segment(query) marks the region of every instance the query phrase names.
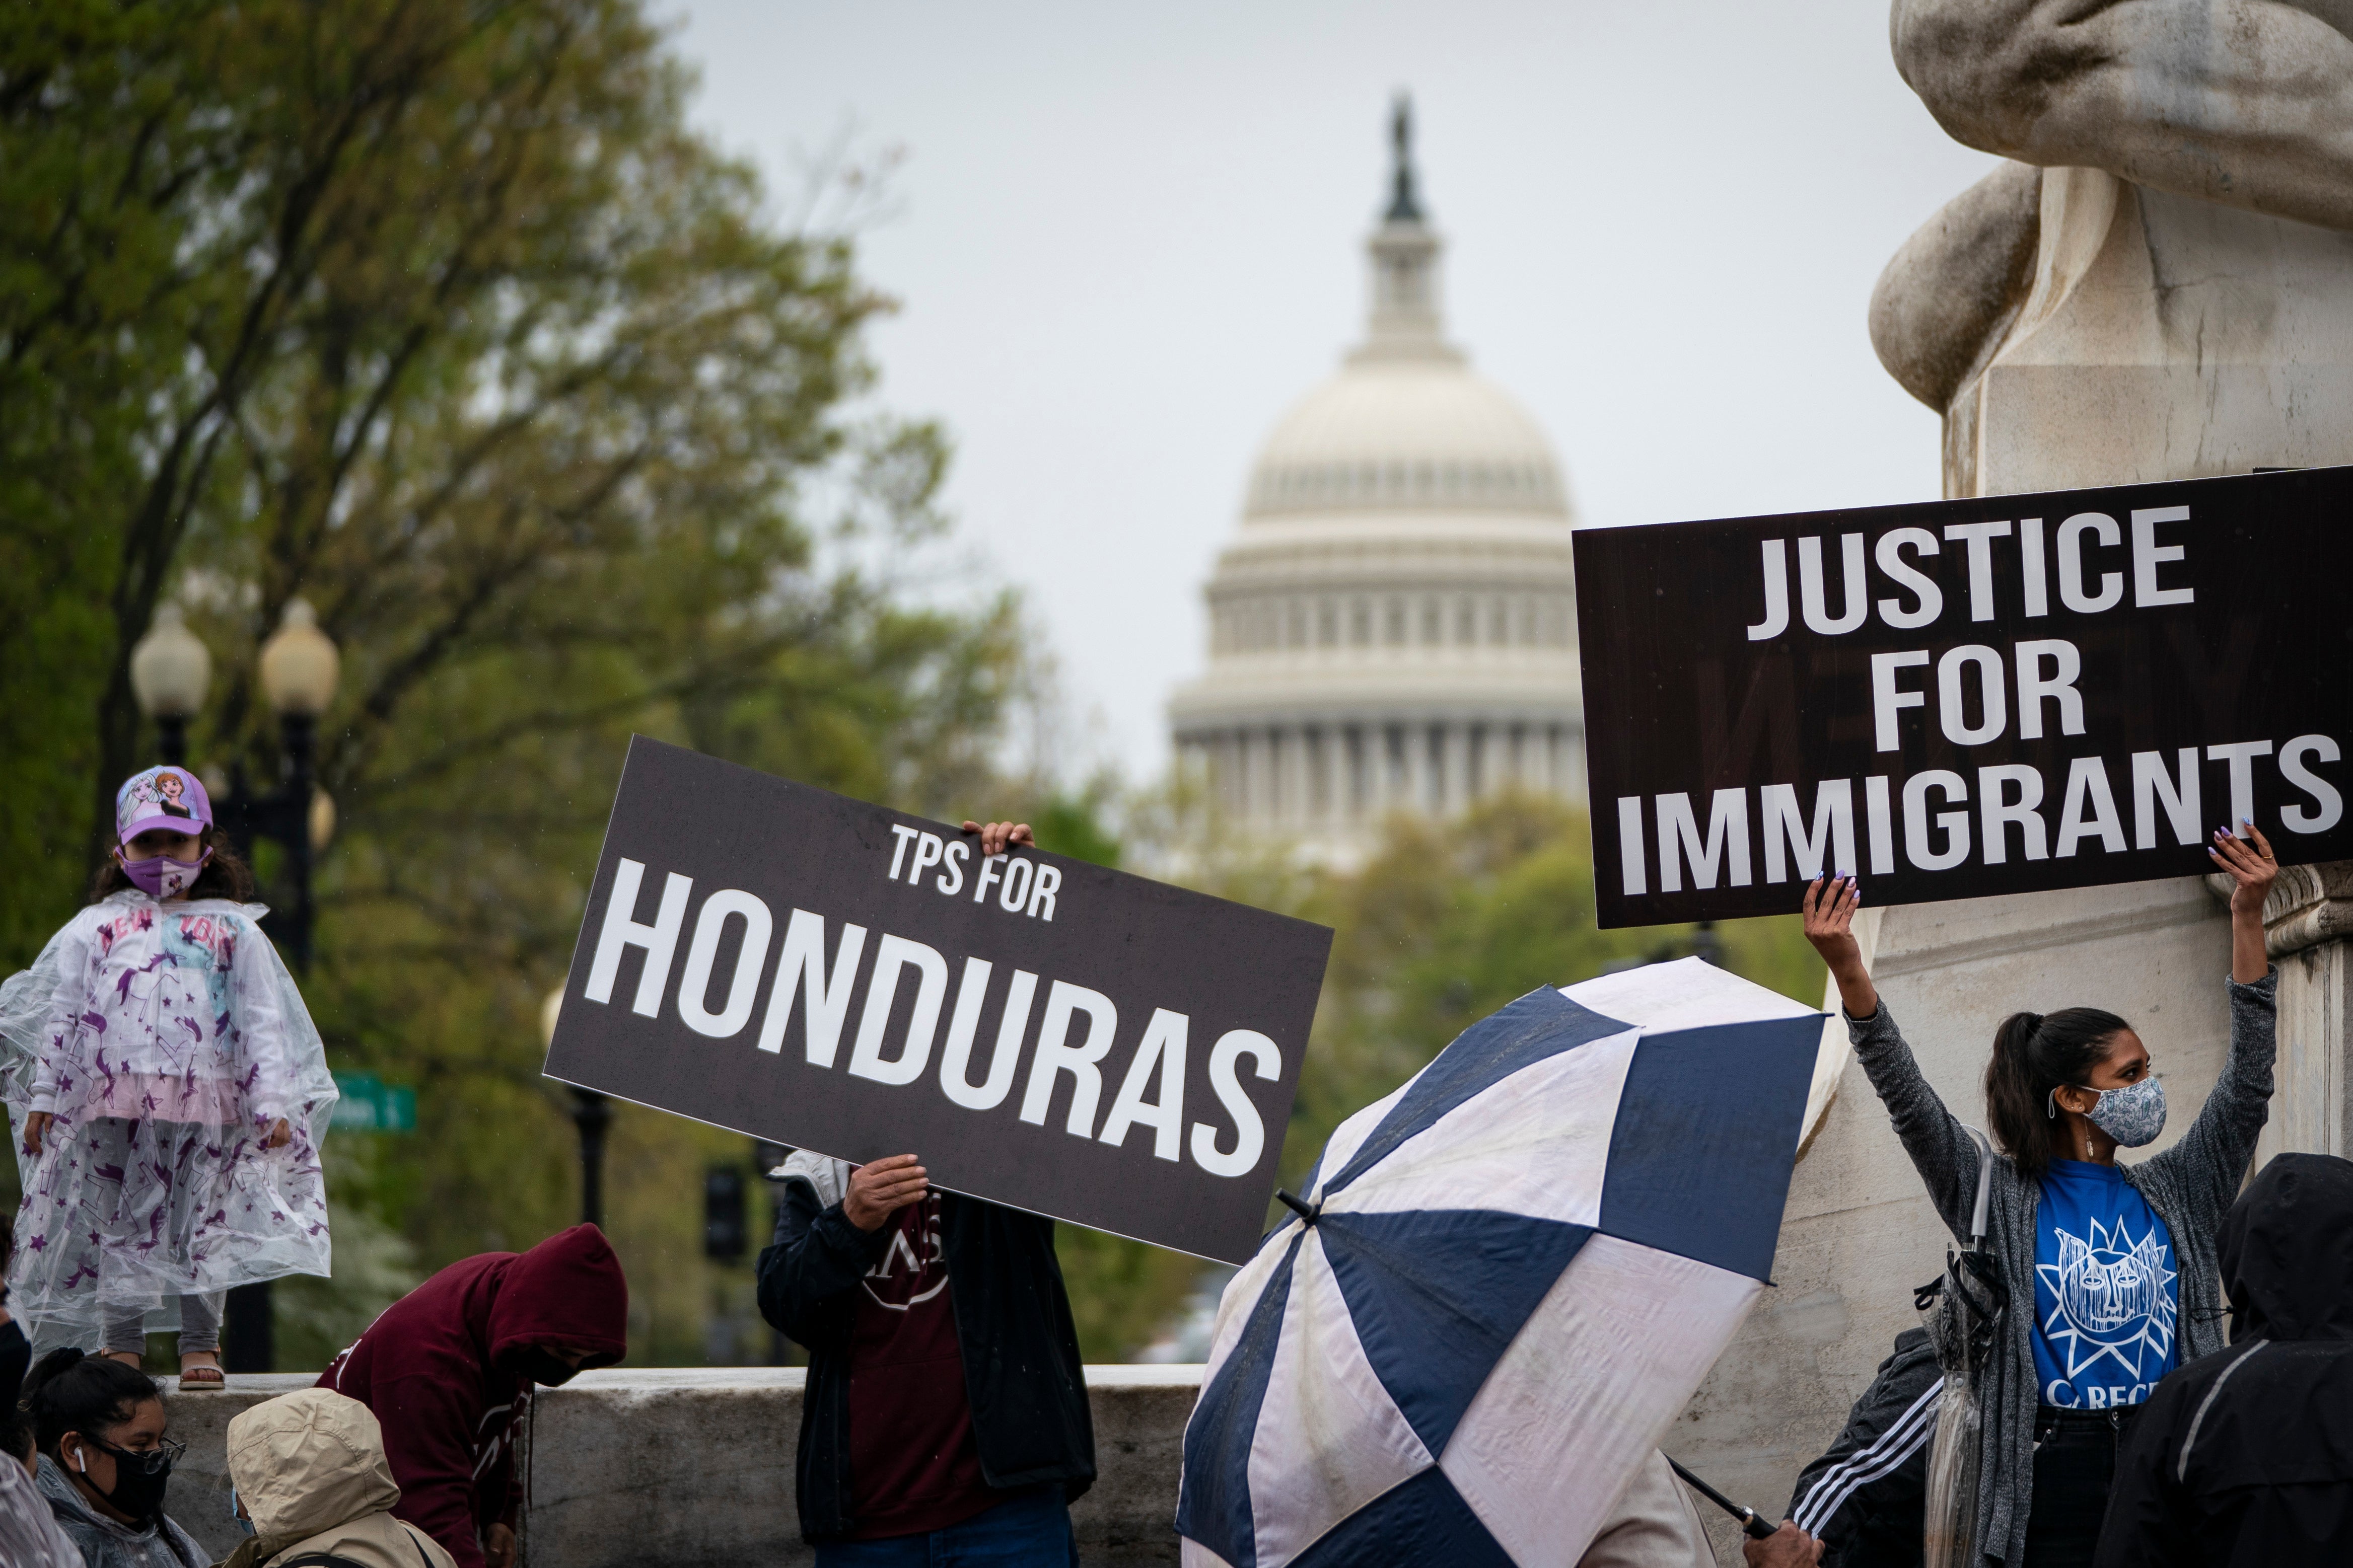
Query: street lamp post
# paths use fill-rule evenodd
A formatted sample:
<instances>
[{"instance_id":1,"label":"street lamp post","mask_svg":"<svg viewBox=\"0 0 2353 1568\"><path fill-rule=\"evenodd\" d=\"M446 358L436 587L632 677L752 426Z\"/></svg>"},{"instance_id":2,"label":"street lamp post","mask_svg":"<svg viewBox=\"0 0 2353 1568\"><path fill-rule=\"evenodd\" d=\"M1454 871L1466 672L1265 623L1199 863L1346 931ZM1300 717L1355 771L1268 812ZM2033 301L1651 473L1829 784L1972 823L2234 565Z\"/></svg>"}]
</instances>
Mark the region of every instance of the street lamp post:
<instances>
[{"instance_id":1,"label":"street lamp post","mask_svg":"<svg viewBox=\"0 0 2353 1568\"><path fill-rule=\"evenodd\" d=\"M608 1097L602 1092L570 1085L574 1104L572 1115L578 1135L581 1174L582 1222L603 1228L602 1174L606 1137L613 1118ZM551 1046L564 994L562 986L549 993L542 1006L543 1045Z\"/></svg>"},{"instance_id":2,"label":"street lamp post","mask_svg":"<svg viewBox=\"0 0 2353 1568\"><path fill-rule=\"evenodd\" d=\"M332 811L315 789L316 719L331 703L339 679L340 661L334 644L319 629L311 605L297 597L286 605L280 626L260 650L259 678L265 698L281 723L282 782L278 789L263 795L249 789L241 763L232 767L229 787L214 797L215 820L250 865L258 840L268 838L284 851L286 899L274 907L262 926L297 973L306 974L311 952L313 853L332 829ZM157 611L153 626L132 650L131 678L141 709L156 725L162 762L185 764L187 723L201 709L210 678L210 653L186 627L178 605L165 605ZM222 1362L230 1373L273 1371L274 1338L270 1290L267 1281L230 1290L223 1327Z\"/></svg>"}]
</instances>

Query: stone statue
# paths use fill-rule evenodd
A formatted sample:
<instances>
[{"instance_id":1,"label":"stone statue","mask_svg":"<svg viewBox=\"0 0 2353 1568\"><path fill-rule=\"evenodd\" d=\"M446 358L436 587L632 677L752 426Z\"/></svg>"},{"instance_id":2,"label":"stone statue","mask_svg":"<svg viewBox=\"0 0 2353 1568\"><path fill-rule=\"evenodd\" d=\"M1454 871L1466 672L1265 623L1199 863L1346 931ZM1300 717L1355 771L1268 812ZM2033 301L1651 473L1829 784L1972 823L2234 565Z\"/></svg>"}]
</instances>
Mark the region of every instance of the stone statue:
<instances>
[{"instance_id":1,"label":"stone statue","mask_svg":"<svg viewBox=\"0 0 2353 1568\"><path fill-rule=\"evenodd\" d=\"M1950 204L1893 258L1872 301L1871 328L1882 362L1909 392L1946 416L1945 488L1952 496L2178 477L2353 459L2353 0L1894 0L1890 27L1897 69L1957 140L2012 160Z\"/></svg>"}]
</instances>

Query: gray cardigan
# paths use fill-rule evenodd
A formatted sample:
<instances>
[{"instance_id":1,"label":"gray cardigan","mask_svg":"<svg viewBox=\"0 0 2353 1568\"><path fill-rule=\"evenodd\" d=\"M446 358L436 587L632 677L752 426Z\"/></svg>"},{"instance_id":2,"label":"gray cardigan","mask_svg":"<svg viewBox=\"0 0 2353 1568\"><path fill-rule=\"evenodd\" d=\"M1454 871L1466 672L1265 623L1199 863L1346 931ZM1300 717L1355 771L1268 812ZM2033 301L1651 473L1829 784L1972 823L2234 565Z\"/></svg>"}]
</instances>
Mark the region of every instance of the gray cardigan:
<instances>
[{"instance_id":1,"label":"gray cardigan","mask_svg":"<svg viewBox=\"0 0 2353 1568\"><path fill-rule=\"evenodd\" d=\"M2144 1163L2120 1168L2167 1224L2173 1241L2179 1294L2179 1365L2224 1347L2226 1335L2214 1237L2242 1182L2273 1094L2276 970L2251 986L2230 981L2231 1037L2228 1061L2193 1125L2178 1144ZM1980 1389L1983 1426L1977 1539L1980 1563L2021 1563L2030 1514L2038 1389L2031 1352L2039 1183L1997 1153L1991 1177L1987 1240L2009 1289L2008 1331ZM1978 1157L1976 1147L1923 1076L1883 998L1873 1017L1847 1020L1852 1041L1939 1215L1954 1236L1966 1241L1975 1200Z\"/></svg>"}]
</instances>

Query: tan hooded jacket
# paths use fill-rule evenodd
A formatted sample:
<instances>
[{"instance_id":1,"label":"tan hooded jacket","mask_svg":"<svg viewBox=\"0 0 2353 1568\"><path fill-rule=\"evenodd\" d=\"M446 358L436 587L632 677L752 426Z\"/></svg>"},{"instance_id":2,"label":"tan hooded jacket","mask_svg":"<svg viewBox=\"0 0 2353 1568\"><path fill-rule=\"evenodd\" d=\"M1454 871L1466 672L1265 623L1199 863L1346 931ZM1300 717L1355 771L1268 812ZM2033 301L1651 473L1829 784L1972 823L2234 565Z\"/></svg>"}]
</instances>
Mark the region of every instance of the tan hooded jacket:
<instances>
[{"instance_id":1,"label":"tan hooded jacket","mask_svg":"<svg viewBox=\"0 0 2353 1568\"><path fill-rule=\"evenodd\" d=\"M395 1519L389 1510L399 1501L377 1418L364 1404L329 1390L313 1387L269 1400L231 1419L227 1436L227 1468L257 1533L231 1556L226 1568L259 1568L312 1552L329 1552L366 1568L455 1568L450 1554L421 1531Z\"/></svg>"}]
</instances>

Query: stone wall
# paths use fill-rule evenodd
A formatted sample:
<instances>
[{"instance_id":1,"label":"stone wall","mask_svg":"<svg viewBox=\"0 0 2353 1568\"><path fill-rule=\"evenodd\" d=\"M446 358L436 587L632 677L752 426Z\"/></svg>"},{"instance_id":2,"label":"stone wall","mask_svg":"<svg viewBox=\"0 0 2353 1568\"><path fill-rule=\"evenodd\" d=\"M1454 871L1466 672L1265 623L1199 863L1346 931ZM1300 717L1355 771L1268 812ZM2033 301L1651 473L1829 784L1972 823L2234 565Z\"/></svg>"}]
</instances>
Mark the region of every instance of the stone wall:
<instances>
[{"instance_id":1,"label":"stone wall","mask_svg":"<svg viewBox=\"0 0 2353 1568\"><path fill-rule=\"evenodd\" d=\"M588 1373L563 1389L543 1391L528 1461L531 1502L523 1526L525 1561L543 1568L735 1568L748 1563L784 1568L814 1561L798 1536L794 1503L794 1463L805 1373L797 1368L617 1370ZM1072 1511L1087 1568L1137 1568L1177 1563L1173 1524L1184 1426L1199 1388L1198 1366L1090 1366L1086 1370L1096 1431L1099 1481ZM170 1434L190 1445L173 1481L168 1511L219 1559L237 1543L224 1467L226 1425L237 1414L260 1400L311 1384L312 1376L237 1376L229 1391L173 1397Z\"/></svg>"}]
</instances>

